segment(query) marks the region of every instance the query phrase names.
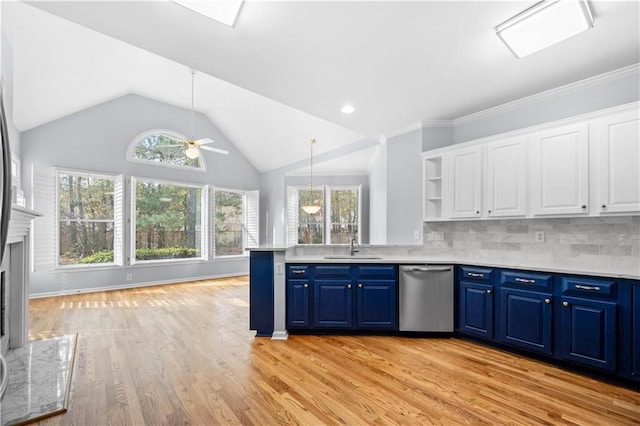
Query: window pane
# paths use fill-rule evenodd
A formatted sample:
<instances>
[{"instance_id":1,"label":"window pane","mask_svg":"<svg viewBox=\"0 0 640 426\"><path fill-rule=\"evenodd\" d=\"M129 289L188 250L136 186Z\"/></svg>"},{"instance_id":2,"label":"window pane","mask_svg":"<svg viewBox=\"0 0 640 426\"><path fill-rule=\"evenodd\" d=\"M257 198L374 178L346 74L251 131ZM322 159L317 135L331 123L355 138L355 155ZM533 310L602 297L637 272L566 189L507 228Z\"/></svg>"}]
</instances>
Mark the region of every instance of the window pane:
<instances>
[{"instance_id":1,"label":"window pane","mask_svg":"<svg viewBox=\"0 0 640 426\"><path fill-rule=\"evenodd\" d=\"M300 224L298 227L298 244L323 244L324 240L323 236L323 232L324 226L320 223L309 223L305 224Z\"/></svg>"},{"instance_id":2,"label":"window pane","mask_svg":"<svg viewBox=\"0 0 640 426\"><path fill-rule=\"evenodd\" d=\"M359 189L355 188L347 189L331 189L331 210L330 215L331 227L330 244L349 244L352 237L359 238L358 233L359 211Z\"/></svg>"},{"instance_id":3,"label":"window pane","mask_svg":"<svg viewBox=\"0 0 640 426\"><path fill-rule=\"evenodd\" d=\"M114 222L96 222L62 221L59 225L59 265L113 263L114 233Z\"/></svg>"},{"instance_id":4,"label":"window pane","mask_svg":"<svg viewBox=\"0 0 640 426\"><path fill-rule=\"evenodd\" d=\"M201 226L202 200L202 188L197 188L151 182L137 181L136 186L136 231L136 249L135 260L142 260L191 258L200 256L202 243Z\"/></svg>"},{"instance_id":5,"label":"window pane","mask_svg":"<svg viewBox=\"0 0 640 426\"><path fill-rule=\"evenodd\" d=\"M313 191L306 189L301 189L299 192L299 209L298 214L299 220L299 224L312 223L324 223L324 193L323 189L314 189ZM316 205L320 206L320 210L314 214L310 214L304 211L303 207L308 205Z\"/></svg>"},{"instance_id":6,"label":"window pane","mask_svg":"<svg viewBox=\"0 0 640 426\"><path fill-rule=\"evenodd\" d=\"M103 220L113 220L114 214L114 183L113 179L91 177L87 175L59 174L59 220L74 219Z\"/></svg>"},{"instance_id":7,"label":"window pane","mask_svg":"<svg viewBox=\"0 0 640 426\"><path fill-rule=\"evenodd\" d=\"M243 223L244 219L243 208L243 202L244 194L237 192L216 190L215 195L215 256L243 255L243 232L244 228Z\"/></svg>"},{"instance_id":8,"label":"window pane","mask_svg":"<svg viewBox=\"0 0 640 426\"><path fill-rule=\"evenodd\" d=\"M173 136L163 133L151 133L136 141L133 152L133 158L145 160L159 163L199 168L203 168L199 157L192 159L186 156L185 152L187 147L184 141L177 139Z\"/></svg>"},{"instance_id":9,"label":"window pane","mask_svg":"<svg viewBox=\"0 0 640 426\"><path fill-rule=\"evenodd\" d=\"M106 177L96 177L89 174L80 174L59 172L58 177L58 265L90 264L114 263L114 197L115 179Z\"/></svg>"}]
</instances>

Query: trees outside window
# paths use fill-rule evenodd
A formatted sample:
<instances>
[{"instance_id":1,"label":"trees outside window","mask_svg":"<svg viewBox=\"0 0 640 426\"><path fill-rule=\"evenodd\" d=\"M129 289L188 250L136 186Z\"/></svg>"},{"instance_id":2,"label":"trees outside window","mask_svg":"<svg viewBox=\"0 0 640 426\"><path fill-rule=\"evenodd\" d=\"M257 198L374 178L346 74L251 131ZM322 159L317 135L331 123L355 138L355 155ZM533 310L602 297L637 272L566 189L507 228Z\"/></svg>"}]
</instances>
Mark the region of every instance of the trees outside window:
<instances>
[{"instance_id":1,"label":"trees outside window","mask_svg":"<svg viewBox=\"0 0 640 426\"><path fill-rule=\"evenodd\" d=\"M152 162L156 164L161 165L184 167L200 169L204 169L204 165L200 156L193 159L186 156L186 147L184 141L187 138L177 133L166 130L152 130L144 133L136 138L132 143L129 149L129 158L136 161Z\"/></svg>"},{"instance_id":2,"label":"trees outside window","mask_svg":"<svg viewBox=\"0 0 640 426\"><path fill-rule=\"evenodd\" d=\"M58 207L58 265L64 266L91 263L114 263L114 257L117 262L119 257L114 255L114 249L119 248L122 239L116 239L121 233L120 224L118 220L119 212L115 204L121 205L122 189L121 179L117 177L74 172L59 171L57 175Z\"/></svg>"},{"instance_id":3,"label":"trees outside window","mask_svg":"<svg viewBox=\"0 0 640 426\"><path fill-rule=\"evenodd\" d=\"M360 241L359 231L360 227L360 212L361 208L360 197L360 186L316 186L313 193L307 188L288 187L288 244L349 244L353 234ZM301 207L312 203L321 207L317 213L311 214L304 211Z\"/></svg>"},{"instance_id":4,"label":"trees outside window","mask_svg":"<svg viewBox=\"0 0 640 426\"><path fill-rule=\"evenodd\" d=\"M215 256L219 256L242 255L244 250L243 245L244 213L244 198L243 193L221 190L215 190L215 213L214 217L215 229Z\"/></svg>"},{"instance_id":5,"label":"trees outside window","mask_svg":"<svg viewBox=\"0 0 640 426\"><path fill-rule=\"evenodd\" d=\"M206 187L186 185L133 178L132 183L135 218L133 234L135 238L135 254L131 257L137 261L168 259L201 258L206 255L205 233L202 232L203 220L203 200L206 193Z\"/></svg>"}]
</instances>

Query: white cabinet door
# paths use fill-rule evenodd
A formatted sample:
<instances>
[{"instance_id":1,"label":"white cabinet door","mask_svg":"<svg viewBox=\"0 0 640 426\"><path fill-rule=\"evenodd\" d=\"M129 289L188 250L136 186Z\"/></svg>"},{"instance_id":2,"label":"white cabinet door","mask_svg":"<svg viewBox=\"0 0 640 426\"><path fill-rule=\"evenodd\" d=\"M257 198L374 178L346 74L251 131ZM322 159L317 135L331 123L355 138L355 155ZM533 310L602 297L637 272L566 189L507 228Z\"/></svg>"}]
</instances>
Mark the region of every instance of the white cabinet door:
<instances>
[{"instance_id":1,"label":"white cabinet door","mask_svg":"<svg viewBox=\"0 0 640 426\"><path fill-rule=\"evenodd\" d=\"M449 189L448 199L449 203L448 208L450 218L478 218L481 214L481 148L477 146L469 148L452 151L449 156L449 166L446 177Z\"/></svg>"},{"instance_id":2,"label":"white cabinet door","mask_svg":"<svg viewBox=\"0 0 640 426\"><path fill-rule=\"evenodd\" d=\"M588 142L588 127L586 123L577 124L553 128L531 135L532 147L531 171L532 183L532 201L533 215L582 215L588 213Z\"/></svg>"},{"instance_id":3,"label":"white cabinet door","mask_svg":"<svg viewBox=\"0 0 640 426\"><path fill-rule=\"evenodd\" d=\"M487 217L517 217L526 215L526 140L524 136L494 142L487 144L487 180L486 199Z\"/></svg>"},{"instance_id":4,"label":"white cabinet door","mask_svg":"<svg viewBox=\"0 0 640 426\"><path fill-rule=\"evenodd\" d=\"M640 120L639 111L635 109L598 120L594 125L595 141L598 145L600 158L599 204L597 208L600 214L627 212L640 212Z\"/></svg>"}]
</instances>

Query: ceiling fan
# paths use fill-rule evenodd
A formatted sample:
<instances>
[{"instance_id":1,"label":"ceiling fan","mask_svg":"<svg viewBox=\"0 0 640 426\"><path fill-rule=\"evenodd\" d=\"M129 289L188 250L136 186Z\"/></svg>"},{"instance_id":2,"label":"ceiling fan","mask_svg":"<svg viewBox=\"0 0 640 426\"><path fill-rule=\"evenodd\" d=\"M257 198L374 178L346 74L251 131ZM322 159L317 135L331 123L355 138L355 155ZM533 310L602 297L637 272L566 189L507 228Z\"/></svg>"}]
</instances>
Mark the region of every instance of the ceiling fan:
<instances>
[{"instance_id":1,"label":"ceiling fan","mask_svg":"<svg viewBox=\"0 0 640 426\"><path fill-rule=\"evenodd\" d=\"M200 149L206 150L226 155L230 152L227 150L221 149L208 146L208 144L214 143L215 141L209 138L204 138L195 140L193 134L194 100L194 80L195 70L191 70L191 107L190 130L190 136L186 139L175 139L182 143L179 145L167 145L170 146L185 146L185 154L188 158L193 159L197 158L200 154Z\"/></svg>"}]
</instances>

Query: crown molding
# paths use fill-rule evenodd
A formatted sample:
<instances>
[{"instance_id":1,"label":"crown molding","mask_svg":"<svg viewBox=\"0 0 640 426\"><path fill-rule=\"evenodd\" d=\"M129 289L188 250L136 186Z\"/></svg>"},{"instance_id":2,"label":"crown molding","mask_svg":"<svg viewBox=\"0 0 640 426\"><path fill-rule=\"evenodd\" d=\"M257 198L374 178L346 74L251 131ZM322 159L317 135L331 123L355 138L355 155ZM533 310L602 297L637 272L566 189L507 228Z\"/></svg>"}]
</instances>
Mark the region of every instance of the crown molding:
<instances>
[{"instance_id":1,"label":"crown molding","mask_svg":"<svg viewBox=\"0 0 640 426\"><path fill-rule=\"evenodd\" d=\"M381 135L387 141L392 138L398 136L408 133L412 131L421 129L423 128L422 121L420 121L395 130L389 132Z\"/></svg>"},{"instance_id":2,"label":"crown molding","mask_svg":"<svg viewBox=\"0 0 640 426\"><path fill-rule=\"evenodd\" d=\"M510 102L480 111L452 120L453 126L457 126L496 115L500 113L515 109L520 107L574 92L580 89L591 87L635 75L640 75L640 64L637 63L632 65L577 81L572 83L532 95Z\"/></svg>"}]
</instances>

